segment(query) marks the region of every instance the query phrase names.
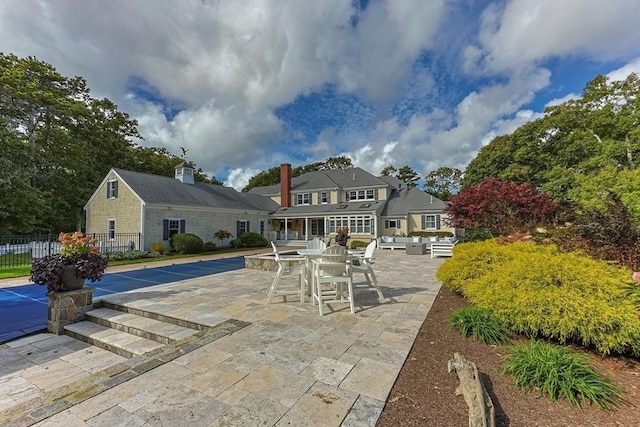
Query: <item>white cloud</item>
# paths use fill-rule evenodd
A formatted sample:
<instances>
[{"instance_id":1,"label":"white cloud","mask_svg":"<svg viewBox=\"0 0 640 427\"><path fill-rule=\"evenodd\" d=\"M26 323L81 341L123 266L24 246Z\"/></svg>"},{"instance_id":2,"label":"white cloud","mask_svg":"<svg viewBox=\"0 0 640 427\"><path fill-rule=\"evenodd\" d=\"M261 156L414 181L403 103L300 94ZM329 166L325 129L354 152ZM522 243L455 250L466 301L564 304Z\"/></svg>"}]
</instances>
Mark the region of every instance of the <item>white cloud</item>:
<instances>
[{"instance_id":1,"label":"white cloud","mask_svg":"<svg viewBox=\"0 0 640 427\"><path fill-rule=\"evenodd\" d=\"M480 63L484 72L500 72L519 68L555 57L573 57L582 56L600 61L604 61L637 54L640 41L637 35L640 11L635 0L616 0L612 1L590 0L569 0L565 1L547 0L532 1L528 0L514 0L507 3L505 8L501 10L498 3L492 3L482 14L482 27L479 37L479 46L470 46L466 52L467 58L467 69L471 69L471 63ZM483 55L479 54L478 49L482 49Z\"/></svg>"},{"instance_id":2,"label":"white cloud","mask_svg":"<svg viewBox=\"0 0 640 427\"><path fill-rule=\"evenodd\" d=\"M229 186L234 188L240 192L248 183L250 178L258 174L261 170L257 169L245 168L237 168L229 171L227 178L224 183L225 186Z\"/></svg>"},{"instance_id":3,"label":"white cloud","mask_svg":"<svg viewBox=\"0 0 640 427\"><path fill-rule=\"evenodd\" d=\"M144 145L164 147L179 155L182 146L203 171L220 177L228 173L227 184L241 189L250 175L287 161L298 165L303 157L310 163L348 152L357 165L377 174L386 164L411 165L422 174L441 166L464 167L491 135L498 134L540 114L526 111L526 106L551 80L547 60L585 58L596 61L633 61L608 75L614 79L639 70L640 12L635 0L489 1L480 18L445 0L405 0L371 1L364 10L355 9L353 0L289 1L109 0L64 1L6 0L0 2L0 51L36 57L52 64L64 75L85 77L95 97L108 97L139 122ZM328 86L358 98L358 102L335 104L335 114L350 114L344 129L331 122L309 139L301 129L290 129L276 117L275 109ZM179 113L167 120L162 107L143 98L130 83L138 78ZM460 61L440 69L437 54ZM358 118L371 114L370 127L364 128ZM431 58L417 68L416 59L426 57ZM310 122L315 122L315 111L306 111ZM552 90L560 101L570 96ZM453 77L441 83L442 72ZM394 115L391 105L403 113ZM445 39L452 44L435 45Z\"/></svg>"},{"instance_id":4,"label":"white cloud","mask_svg":"<svg viewBox=\"0 0 640 427\"><path fill-rule=\"evenodd\" d=\"M630 74L635 73L640 76L640 57L638 57L632 61L622 67L611 72L607 74L608 78L614 81L621 81L626 79Z\"/></svg>"}]
</instances>

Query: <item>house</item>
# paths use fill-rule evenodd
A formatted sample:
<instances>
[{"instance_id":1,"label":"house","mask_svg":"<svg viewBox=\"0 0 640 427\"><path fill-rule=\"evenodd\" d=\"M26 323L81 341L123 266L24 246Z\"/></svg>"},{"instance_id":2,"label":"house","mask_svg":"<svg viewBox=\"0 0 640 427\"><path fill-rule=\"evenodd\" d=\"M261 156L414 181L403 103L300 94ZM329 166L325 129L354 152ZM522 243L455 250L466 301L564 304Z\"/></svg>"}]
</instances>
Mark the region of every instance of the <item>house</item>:
<instances>
[{"instance_id":1,"label":"house","mask_svg":"<svg viewBox=\"0 0 640 427\"><path fill-rule=\"evenodd\" d=\"M368 241L381 236L407 235L412 232L422 232L447 231L453 233L455 230L445 225L446 212L444 202L427 193L416 188L407 188L405 184L395 178L386 176L377 177L358 167L344 169L310 172L297 177L291 177L291 165L284 163L281 167L281 184L252 188L248 194L269 197L280 206L271 216L269 240L308 240L314 237L335 236L336 229L348 226L351 239Z\"/></svg>"},{"instance_id":2,"label":"house","mask_svg":"<svg viewBox=\"0 0 640 427\"><path fill-rule=\"evenodd\" d=\"M104 235L106 241L115 241L117 237L129 233L139 235L138 249L149 250L152 243L163 243L168 249L169 239L174 233L183 232L195 234L205 241L215 241L213 234L221 229L230 231L236 237L245 232L252 231L267 236L270 215L278 209L279 205L269 198L253 194L241 193L229 187L194 182L193 169L188 163L184 162L175 167L175 178L130 171L121 169L111 169L84 207L86 218L86 234Z\"/></svg>"}]
</instances>

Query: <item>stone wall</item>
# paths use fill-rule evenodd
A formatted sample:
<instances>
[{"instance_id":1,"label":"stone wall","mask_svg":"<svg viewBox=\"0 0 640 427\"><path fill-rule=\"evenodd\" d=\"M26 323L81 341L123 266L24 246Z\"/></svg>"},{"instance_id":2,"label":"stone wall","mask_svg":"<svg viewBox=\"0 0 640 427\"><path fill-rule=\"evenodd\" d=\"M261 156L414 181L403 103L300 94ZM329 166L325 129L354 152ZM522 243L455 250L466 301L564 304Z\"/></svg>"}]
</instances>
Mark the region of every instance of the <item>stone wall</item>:
<instances>
[{"instance_id":1,"label":"stone wall","mask_svg":"<svg viewBox=\"0 0 640 427\"><path fill-rule=\"evenodd\" d=\"M48 331L58 335L64 334L64 326L73 323L85 320L85 314L93 308L92 296L95 288L86 286L79 290L49 293L48 298L49 298L48 313Z\"/></svg>"}]
</instances>

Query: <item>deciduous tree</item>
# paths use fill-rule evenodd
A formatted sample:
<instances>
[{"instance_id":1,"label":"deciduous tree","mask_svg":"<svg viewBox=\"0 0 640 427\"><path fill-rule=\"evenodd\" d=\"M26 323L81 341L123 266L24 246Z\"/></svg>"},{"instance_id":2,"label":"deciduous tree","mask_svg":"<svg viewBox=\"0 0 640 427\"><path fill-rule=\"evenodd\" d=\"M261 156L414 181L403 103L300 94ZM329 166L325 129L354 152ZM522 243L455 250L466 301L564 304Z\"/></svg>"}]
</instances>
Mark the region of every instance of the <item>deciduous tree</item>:
<instances>
[{"instance_id":1,"label":"deciduous tree","mask_svg":"<svg viewBox=\"0 0 640 427\"><path fill-rule=\"evenodd\" d=\"M504 235L519 231L525 231L550 221L558 208L558 204L552 201L549 196L527 183L520 184L495 178L488 178L475 186L465 187L460 194L452 196L446 208L451 226L459 228L468 228L489 229L493 234Z\"/></svg>"},{"instance_id":2,"label":"deciduous tree","mask_svg":"<svg viewBox=\"0 0 640 427\"><path fill-rule=\"evenodd\" d=\"M445 167L441 167L436 170L429 173L425 178L426 181L424 191L446 202L453 194L457 194L460 190L462 175L462 171L456 168Z\"/></svg>"}]
</instances>

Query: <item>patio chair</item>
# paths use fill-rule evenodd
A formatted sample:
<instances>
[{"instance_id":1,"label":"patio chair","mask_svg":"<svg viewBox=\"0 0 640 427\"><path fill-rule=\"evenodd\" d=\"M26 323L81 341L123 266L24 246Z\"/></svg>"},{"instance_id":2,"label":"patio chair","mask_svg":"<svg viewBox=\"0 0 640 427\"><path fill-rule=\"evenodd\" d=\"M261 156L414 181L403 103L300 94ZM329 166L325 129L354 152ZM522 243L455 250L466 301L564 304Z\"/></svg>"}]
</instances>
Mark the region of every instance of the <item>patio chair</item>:
<instances>
[{"instance_id":1,"label":"patio chair","mask_svg":"<svg viewBox=\"0 0 640 427\"><path fill-rule=\"evenodd\" d=\"M300 302L303 303L306 286L305 279L305 267L306 259L302 257L281 256L278 251L274 242L271 242L278 268L276 275L269 289L267 303L268 305L274 296L284 296L286 301L287 295L299 295ZM283 277L288 276L295 276L299 275L299 282L298 289L279 289Z\"/></svg>"},{"instance_id":2,"label":"patio chair","mask_svg":"<svg viewBox=\"0 0 640 427\"><path fill-rule=\"evenodd\" d=\"M316 237L316 238L313 239L307 242L307 249L318 249L325 250L327 246L325 242Z\"/></svg>"},{"instance_id":3,"label":"patio chair","mask_svg":"<svg viewBox=\"0 0 640 427\"><path fill-rule=\"evenodd\" d=\"M325 249L320 259L313 260L314 277L313 282L312 301L318 303L320 317L324 315L324 304L339 303L349 302L350 306L350 313L355 314L351 266L347 261L348 254L345 248L337 245Z\"/></svg>"},{"instance_id":4,"label":"patio chair","mask_svg":"<svg viewBox=\"0 0 640 427\"><path fill-rule=\"evenodd\" d=\"M378 284L372 265L373 264L374 252L378 242L374 240L366 246L364 255L360 258L352 261L352 273L363 273L367 282L367 290L373 291L377 292L379 300L384 298L384 297ZM358 288L356 285L356 291Z\"/></svg>"}]
</instances>

